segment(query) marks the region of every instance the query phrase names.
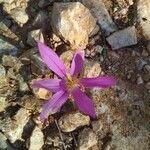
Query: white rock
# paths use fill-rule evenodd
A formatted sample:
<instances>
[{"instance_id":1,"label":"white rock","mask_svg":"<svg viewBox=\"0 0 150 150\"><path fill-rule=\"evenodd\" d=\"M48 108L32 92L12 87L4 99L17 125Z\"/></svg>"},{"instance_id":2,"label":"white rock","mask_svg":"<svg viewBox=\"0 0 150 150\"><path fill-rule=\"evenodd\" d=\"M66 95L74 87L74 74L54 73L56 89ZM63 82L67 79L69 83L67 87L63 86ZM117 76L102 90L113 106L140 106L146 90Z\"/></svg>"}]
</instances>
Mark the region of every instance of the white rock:
<instances>
[{"instance_id":1,"label":"white rock","mask_svg":"<svg viewBox=\"0 0 150 150\"><path fill-rule=\"evenodd\" d=\"M71 2L69 3L55 3L53 7L52 16L52 26L54 33L64 39L64 41L70 44L73 49L77 49L79 48L84 49L88 43L88 38L89 36L96 26L96 22L89 10L80 3L78 2Z\"/></svg>"},{"instance_id":2,"label":"white rock","mask_svg":"<svg viewBox=\"0 0 150 150\"><path fill-rule=\"evenodd\" d=\"M78 138L79 140L79 150L88 150L97 144L98 140L97 142L97 138L94 132L89 128L85 128L82 132L81 131Z\"/></svg>"},{"instance_id":3,"label":"white rock","mask_svg":"<svg viewBox=\"0 0 150 150\"><path fill-rule=\"evenodd\" d=\"M2 150L7 148L8 146L7 141L7 137L6 139L5 135L3 135L0 131L0 149Z\"/></svg>"},{"instance_id":4,"label":"white rock","mask_svg":"<svg viewBox=\"0 0 150 150\"><path fill-rule=\"evenodd\" d=\"M114 50L129 46L137 44L137 41L136 30L134 26L132 26L127 28L126 28L122 30L120 30L110 35L107 39L108 43L110 44L112 49Z\"/></svg>"},{"instance_id":5,"label":"white rock","mask_svg":"<svg viewBox=\"0 0 150 150\"><path fill-rule=\"evenodd\" d=\"M4 3L2 2L10 4L14 1L16 0L0 0L0 3Z\"/></svg>"},{"instance_id":6,"label":"white rock","mask_svg":"<svg viewBox=\"0 0 150 150\"><path fill-rule=\"evenodd\" d=\"M90 121L90 120L89 116L86 116L82 114L79 112L74 112L70 114L67 114L63 116L59 119L59 123L58 121L60 127L63 132L69 132L73 131L77 128L82 126L89 125Z\"/></svg>"},{"instance_id":7,"label":"white rock","mask_svg":"<svg viewBox=\"0 0 150 150\"><path fill-rule=\"evenodd\" d=\"M35 128L31 136L30 141L30 145L29 150L41 150L41 149L44 144L44 136L40 128L36 127Z\"/></svg>"},{"instance_id":8,"label":"white rock","mask_svg":"<svg viewBox=\"0 0 150 150\"><path fill-rule=\"evenodd\" d=\"M94 61L90 61L86 60L84 64L84 68L82 74L83 77L90 77L88 78L92 77L96 77L99 76L102 72L102 70L100 66L100 63Z\"/></svg>"},{"instance_id":9,"label":"white rock","mask_svg":"<svg viewBox=\"0 0 150 150\"><path fill-rule=\"evenodd\" d=\"M29 18L27 14L24 9L13 9L15 10L11 11L11 16L17 21L22 24L25 24L28 20Z\"/></svg>"},{"instance_id":10,"label":"white rock","mask_svg":"<svg viewBox=\"0 0 150 150\"><path fill-rule=\"evenodd\" d=\"M117 30L117 26L115 24L112 20L105 6L105 5L102 0L82 0L82 3L89 8L91 12L96 19L101 28L104 32L107 36L108 35L113 32Z\"/></svg>"},{"instance_id":11,"label":"white rock","mask_svg":"<svg viewBox=\"0 0 150 150\"><path fill-rule=\"evenodd\" d=\"M4 132L6 136L7 136L11 143L13 143L17 140L23 140L22 138L22 134L25 126L29 120L29 111L28 111L25 109L21 108L14 117L13 121L11 123L5 132Z\"/></svg>"},{"instance_id":12,"label":"white rock","mask_svg":"<svg viewBox=\"0 0 150 150\"><path fill-rule=\"evenodd\" d=\"M0 112L4 111L7 106L8 108L8 103L6 99L6 97L0 97Z\"/></svg>"},{"instance_id":13,"label":"white rock","mask_svg":"<svg viewBox=\"0 0 150 150\"><path fill-rule=\"evenodd\" d=\"M147 40L150 40L150 14L149 16L150 12L150 1L148 0L138 0L137 5L137 9L138 19L141 29L142 27L143 34Z\"/></svg>"}]
</instances>

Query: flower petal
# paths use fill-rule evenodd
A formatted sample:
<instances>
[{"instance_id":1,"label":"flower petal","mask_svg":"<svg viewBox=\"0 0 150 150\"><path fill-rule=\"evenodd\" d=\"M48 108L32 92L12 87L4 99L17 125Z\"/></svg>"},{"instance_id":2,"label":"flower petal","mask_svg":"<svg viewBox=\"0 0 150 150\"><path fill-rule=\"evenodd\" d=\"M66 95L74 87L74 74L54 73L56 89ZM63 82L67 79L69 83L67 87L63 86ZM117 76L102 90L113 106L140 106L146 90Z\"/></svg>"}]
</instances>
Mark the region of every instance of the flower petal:
<instances>
[{"instance_id":1,"label":"flower petal","mask_svg":"<svg viewBox=\"0 0 150 150\"><path fill-rule=\"evenodd\" d=\"M39 51L43 60L47 66L59 76L62 78L66 75L66 69L63 63L58 56L54 51L44 44L40 42L38 42L38 45Z\"/></svg>"},{"instance_id":2,"label":"flower petal","mask_svg":"<svg viewBox=\"0 0 150 150\"><path fill-rule=\"evenodd\" d=\"M53 97L44 105L41 113L40 116L41 121L44 122L45 119L47 119L48 115L56 113L67 100L68 96L68 93L62 90L53 95Z\"/></svg>"},{"instance_id":3,"label":"flower petal","mask_svg":"<svg viewBox=\"0 0 150 150\"><path fill-rule=\"evenodd\" d=\"M117 84L115 83L117 82L113 77L109 76L101 76L103 77L89 78L84 78L80 79L80 83L84 86L87 87L95 87L108 88Z\"/></svg>"},{"instance_id":4,"label":"flower petal","mask_svg":"<svg viewBox=\"0 0 150 150\"><path fill-rule=\"evenodd\" d=\"M37 81L31 86L34 88L44 88L53 92L57 92L61 90L62 88L63 90L65 85L64 82L62 80L58 79L45 79Z\"/></svg>"},{"instance_id":5,"label":"flower petal","mask_svg":"<svg viewBox=\"0 0 150 150\"><path fill-rule=\"evenodd\" d=\"M76 75L74 76L78 75L78 72L79 74L82 69L84 61L85 54L83 50L77 50L77 51L74 56L71 66L70 74L72 75Z\"/></svg>"},{"instance_id":6,"label":"flower petal","mask_svg":"<svg viewBox=\"0 0 150 150\"><path fill-rule=\"evenodd\" d=\"M95 111L94 104L91 99L80 90L79 87L75 87L72 92L72 95L75 101L75 103L78 107L80 111L94 118L96 117L96 113Z\"/></svg>"}]
</instances>

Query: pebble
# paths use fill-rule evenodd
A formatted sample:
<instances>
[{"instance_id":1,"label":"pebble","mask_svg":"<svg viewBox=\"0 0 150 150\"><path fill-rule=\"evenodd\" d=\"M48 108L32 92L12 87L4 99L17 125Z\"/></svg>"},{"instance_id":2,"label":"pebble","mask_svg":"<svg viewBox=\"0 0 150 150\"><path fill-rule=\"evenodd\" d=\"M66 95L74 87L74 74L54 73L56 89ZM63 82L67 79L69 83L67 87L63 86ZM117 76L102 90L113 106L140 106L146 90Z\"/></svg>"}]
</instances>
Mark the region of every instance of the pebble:
<instances>
[{"instance_id":1,"label":"pebble","mask_svg":"<svg viewBox=\"0 0 150 150\"><path fill-rule=\"evenodd\" d=\"M7 139L5 135L0 132L0 149L3 150L8 148Z\"/></svg>"},{"instance_id":2,"label":"pebble","mask_svg":"<svg viewBox=\"0 0 150 150\"><path fill-rule=\"evenodd\" d=\"M150 8L149 10L150 6L150 1L148 0L138 0L137 5L137 12L139 25L142 30L142 32L144 36L147 40L150 40L150 14L149 16L150 12Z\"/></svg>"},{"instance_id":3,"label":"pebble","mask_svg":"<svg viewBox=\"0 0 150 150\"><path fill-rule=\"evenodd\" d=\"M29 150L41 150L43 145L44 145L44 136L40 128L39 127L35 127L35 128L32 133L30 140L30 145Z\"/></svg>"},{"instance_id":4,"label":"pebble","mask_svg":"<svg viewBox=\"0 0 150 150\"><path fill-rule=\"evenodd\" d=\"M147 51L148 50L143 49L142 54L140 54L144 57L148 57L149 55Z\"/></svg>"},{"instance_id":5,"label":"pebble","mask_svg":"<svg viewBox=\"0 0 150 150\"><path fill-rule=\"evenodd\" d=\"M129 46L136 45L137 43L137 39L136 30L134 26L129 27L122 30L120 30L112 34L106 39L109 44L110 44L112 49L114 50Z\"/></svg>"},{"instance_id":6,"label":"pebble","mask_svg":"<svg viewBox=\"0 0 150 150\"><path fill-rule=\"evenodd\" d=\"M15 20L18 22L22 24L25 24L28 20L29 18L25 10L26 9L13 9L15 10L11 11L11 15L14 19Z\"/></svg>"},{"instance_id":7,"label":"pebble","mask_svg":"<svg viewBox=\"0 0 150 150\"><path fill-rule=\"evenodd\" d=\"M16 0L0 0L0 3L6 3L10 4Z\"/></svg>"},{"instance_id":8,"label":"pebble","mask_svg":"<svg viewBox=\"0 0 150 150\"><path fill-rule=\"evenodd\" d=\"M150 82L147 82L145 86L146 89L150 90Z\"/></svg>"},{"instance_id":9,"label":"pebble","mask_svg":"<svg viewBox=\"0 0 150 150\"><path fill-rule=\"evenodd\" d=\"M2 62L4 66L9 67L14 67L14 66L17 62L17 58L10 55L4 55L2 58Z\"/></svg>"},{"instance_id":10,"label":"pebble","mask_svg":"<svg viewBox=\"0 0 150 150\"><path fill-rule=\"evenodd\" d=\"M5 68L1 65L0 66L0 78L2 78L0 79L5 78L6 74L6 72Z\"/></svg>"},{"instance_id":11,"label":"pebble","mask_svg":"<svg viewBox=\"0 0 150 150\"><path fill-rule=\"evenodd\" d=\"M89 116L86 116L82 114L79 112L72 112L74 113L67 114L63 116L59 119L59 123L58 121L60 127L63 132L71 132L78 128L79 127L87 125L89 125L90 121L90 120Z\"/></svg>"},{"instance_id":12,"label":"pebble","mask_svg":"<svg viewBox=\"0 0 150 150\"><path fill-rule=\"evenodd\" d=\"M73 58L74 52L75 51L67 51L63 52L60 56L60 59L63 60L64 63L67 69L70 69L71 63Z\"/></svg>"},{"instance_id":13,"label":"pebble","mask_svg":"<svg viewBox=\"0 0 150 150\"><path fill-rule=\"evenodd\" d=\"M95 20L88 9L82 4L79 2L69 2L67 3L54 3L52 14L52 26L54 33L62 38L65 42L69 43L72 49L79 49L77 48L85 49L87 44L88 44L88 38L93 30L94 30L96 26L96 22Z\"/></svg>"},{"instance_id":14,"label":"pebble","mask_svg":"<svg viewBox=\"0 0 150 150\"><path fill-rule=\"evenodd\" d=\"M37 46L37 42L42 40L40 40L42 35L41 29L37 29L37 30L30 31L28 34L27 43L32 46L35 47Z\"/></svg>"},{"instance_id":15,"label":"pebble","mask_svg":"<svg viewBox=\"0 0 150 150\"><path fill-rule=\"evenodd\" d=\"M102 72L102 70L100 66L99 62L92 61L86 60L84 64L83 72L81 73L83 77L90 77L88 78L92 77L96 77L99 76Z\"/></svg>"},{"instance_id":16,"label":"pebble","mask_svg":"<svg viewBox=\"0 0 150 150\"><path fill-rule=\"evenodd\" d=\"M8 104L8 100L7 102L6 97L2 97L1 95L0 100L0 112L5 111L5 108L9 106Z\"/></svg>"},{"instance_id":17,"label":"pebble","mask_svg":"<svg viewBox=\"0 0 150 150\"><path fill-rule=\"evenodd\" d=\"M26 125L29 120L29 111L23 108L21 108L13 118L9 124L9 126L6 126L3 132L4 132L6 136L7 136L11 143L13 143L17 140L23 140L22 138L22 134L24 130L25 125Z\"/></svg>"},{"instance_id":18,"label":"pebble","mask_svg":"<svg viewBox=\"0 0 150 150\"><path fill-rule=\"evenodd\" d=\"M6 81L6 72L5 68L1 65L0 66L0 88L1 88L5 85Z\"/></svg>"},{"instance_id":19,"label":"pebble","mask_svg":"<svg viewBox=\"0 0 150 150\"><path fill-rule=\"evenodd\" d=\"M11 21L5 18L5 20L4 18L1 22L0 20L0 29L4 31L7 31L10 27L12 23Z\"/></svg>"},{"instance_id":20,"label":"pebble","mask_svg":"<svg viewBox=\"0 0 150 150\"><path fill-rule=\"evenodd\" d=\"M141 76L138 76L137 79L137 84L139 85L144 83L144 82Z\"/></svg>"},{"instance_id":21,"label":"pebble","mask_svg":"<svg viewBox=\"0 0 150 150\"><path fill-rule=\"evenodd\" d=\"M79 134L79 138L78 136L79 142L78 140L79 144L79 150L87 150L95 146L95 144L96 146L98 142L97 139L96 134L91 130L93 129L87 128L83 129Z\"/></svg>"},{"instance_id":22,"label":"pebble","mask_svg":"<svg viewBox=\"0 0 150 150\"><path fill-rule=\"evenodd\" d=\"M117 29L117 27L110 16L105 6L105 5L102 0L82 0L82 2L85 6L89 8L92 14L96 19L101 28L105 34L105 35L109 36L108 35L111 33L116 31Z\"/></svg>"},{"instance_id":23,"label":"pebble","mask_svg":"<svg viewBox=\"0 0 150 150\"><path fill-rule=\"evenodd\" d=\"M13 45L8 42L1 39L0 40L0 55L3 54L9 53L10 55L14 55L14 56L18 54L19 51L17 47Z\"/></svg>"},{"instance_id":24,"label":"pebble","mask_svg":"<svg viewBox=\"0 0 150 150\"><path fill-rule=\"evenodd\" d=\"M150 65L146 64L143 68L145 73L150 73Z\"/></svg>"},{"instance_id":25,"label":"pebble","mask_svg":"<svg viewBox=\"0 0 150 150\"><path fill-rule=\"evenodd\" d=\"M52 96L52 93L49 91L43 88L35 89L34 87L33 91L35 95L37 98L46 100Z\"/></svg>"}]
</instances>

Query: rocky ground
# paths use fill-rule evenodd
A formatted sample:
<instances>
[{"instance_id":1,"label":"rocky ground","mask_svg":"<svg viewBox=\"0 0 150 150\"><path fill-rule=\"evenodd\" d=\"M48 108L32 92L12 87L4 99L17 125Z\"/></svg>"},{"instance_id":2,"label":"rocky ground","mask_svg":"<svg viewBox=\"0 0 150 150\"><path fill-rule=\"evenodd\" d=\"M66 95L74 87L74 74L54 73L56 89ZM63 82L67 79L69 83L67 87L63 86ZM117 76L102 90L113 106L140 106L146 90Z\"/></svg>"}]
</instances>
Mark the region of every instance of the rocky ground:
<instances>
[{"instance_id":1,"label":"rocky ground","mask_svg":"<svg viewBox=\"0 0 150 150\"><path fill-rule=\"evenodd\" d=\"M150 42L150 1L148 0L55 0L0 0L0 150L74 150L150 150ZM41 107L52 94L44 89L33 90L30 85L36 80L41 78L54 77L54 73L48 70L39 56L36 46L36 41L43 41L53 48L65 63L68 68L74 52L79 47L85 50L86 54L86 58L85 67L81 76L92 77L102 75L113 75L117 80L117 85L110 89L87 89L87 94L92 97L96 107L97 119L92 119L80 113L70 100L62 107L61 111L56 114L49 116L47 124L42 124L39 119L39 114L41 111Z\"/></svg>"}]
</instances>

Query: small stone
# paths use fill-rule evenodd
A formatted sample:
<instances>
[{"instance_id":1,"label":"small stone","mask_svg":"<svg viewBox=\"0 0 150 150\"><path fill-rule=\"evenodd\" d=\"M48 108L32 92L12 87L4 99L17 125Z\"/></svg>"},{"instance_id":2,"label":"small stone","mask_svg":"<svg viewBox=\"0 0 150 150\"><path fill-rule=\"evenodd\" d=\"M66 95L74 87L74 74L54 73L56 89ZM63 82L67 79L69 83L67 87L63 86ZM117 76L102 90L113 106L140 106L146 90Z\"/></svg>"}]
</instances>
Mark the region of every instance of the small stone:
<instances>
[{"instance_id":1,"label":"small stone","mask_svg":"<svg viewBox=\"0 0 150 150\"><path fill-rule=\"evenodd\" d=\"M10 141L12 143L13 143L17 140L23 140L22 138L22 134L25 126L29 120L29 111L23 108L21 108L13 118L9 124L9 126L4 127L7 129L3 129L3 131L6 136Z\"/></svg>"},{"instance_id":2,"label":"small stone","mask_svg":"<svg viewBox=\"0 0 150 150\"><path fill-rule=\"evenodd\" d=\"M105 5L102 0L82 0L82 2L85 6L89 8L92 14L96 19L101 28L105 34L105 35L109 35L111 33L117 30L117 26L115 24L112 20L105 6Z\"/></svg>"},{"instance_id":3,"label":"small stone","mask_svg":"<svg viewBox=\"0 0 150 150\"><path fill-rule=\"evenodd\" d=\"M0 23L0 29L4 31L7 31L9 29L11 25L11 21L5 18L6 19L3 19Z\"/></svg>"},{"instance_id":4,"label":"small stone","mask_svg":"<svg viewBox=\"0 0 150 150\"><path fill-rule=\"evenodd\" d=\"M144 48L141 55L144 57L148 57L150 55L148 53Z\"/></svg>"},{"instance_id":5,"label":"small stone","mask_svg":"<svg viewBox=\"0 0 150 150\"><path fill-rule=\"evenodd\" d=\"M40 128L36 127L34 128L36 129L34 129L30 139L30 145L29 150L41 150L43 145L44 145L44 136Z\"/></svg>"},{"instance_id":6,"label":"small stone","mask_svg":"<svg viewBox=\"0 0 150 150\"><path fill-rule=\"evenodd\" d=\"M22 76L20 75L18 75L17 79L19 82L19 90L23 92L29 91L29 88L27 84L24 80Z\"/></svg>"},{"instance_id":7,"label":"small stone","mask_svg":"<svg viewBox=\"0 0 150 150\"><path fill-rule=\"evenodd\" d=\"M6 74L6 72L5 68L1 65L0 66L0 78L2 78L0 79L5 78Z\"/></svg>"},{"instance_id":8,"label":"small stone","mask_svg":"<svg viewBox=\"0 0 150 150\"><path fill-rule=\"evenodd\" d=\"M6 72L5 68L1 65L0 66L0 88L4 86L6 82Z\"/></svg>"},{"instance_id":9,"label":"small stone","mask_svg":"<svg viewBox=\"0 0 150 150\"><path fill-rule=\"evenodd\" d=\"M93 121L92 124L93 131L96 133L101 131L103 127L103 124L101 120L97 120L99 121Z\"/></svg>"},{"instance_id":10,"label":"small stone","mask_svg":"<svg viewBox=\"0 0 150 150\"><path fill-rule=\"evenodd\" d=\"M139 84L143 84L144 82L141 76L138 76L137 78L137 82L138 86Z\"/></svg>"},{"instance_id":11,"label":"small stone","mask_svg":"<svg viewBox=\"0 0 150 150\"><path fill-rule=\"evenodd\" d=\"M147 73L143 75L143 78L145 82L146 82L150 81L150 73Z\"/></svg>"},{"instance_id":12,"label":"small stone","mask_svg":"<svg viewBox=\"0 0 150 150\"><path fill-rule=\"evenodd\" d=\"M17 62L17 58L10 55L4 55L2 58L2 62L4 66L11 67L13 67Z\"/></svg>"},{"instance_id":13,"label":"small stone","mask_svg":"<svg viewBox=\"0 0 150 150\"><path fill-rule=\"evenodd\" d=\"M150 73L150 65L146 64L143 68L145 72L146 73Z\"/></svg>"},{"instance_id":14,"label":"small stone","mask_svg":"<svg viewBox=\"0 0 150 150\"><path fill-rule=\"evenodd\" d=\"M150 40L150 14L149 16L150 12L150 8L149 10L150 6L150 1L148 0L138 0L137 5L137 10L138 20L139 24L142 29L143 34L146 39L149 40Z\"/></svg>"},{"instance_id":15,"label":"small stone","mask_svg":"<svg viewBox=\"0 0 150 150\"><path fill-rule=\"evenodd\" d=\"M0 3L6 3L10 4L14 1L16 0L0 0Z\"/></svg>"},{"instance_id":16,"label":"small stone","mask_svg":"<svg viewBox=\"0 0 150 150\"><path fill-rule=\"evenodd\" d=\"M74 113L67 114L63 116L59 119L59 123L58 121L60 127L63 132L71 132L75 130L77 128L82 126L89 125L90 121L90 120L89 116L86 116L82 114L79 112L72 112Z\"/></svg>"},{"instance_id":17,"label":"small stone","mask_svg":"<svg viewBox=\"0 0 150 150\"><path fill-rule=\"evenodd\" d=\"M13 9L15 10L11 11L11 16L18 22L22 24L25 24L28 20L29 18L25 10L23 9Z\"/></svg>"},{"instance_id":18,"label":"small stone","mask_svg":"<svg viewBox=\"0 0 150 150\"><path fill-rule=\"evenodd\" d=\"M52 93L49 91L43 88L38 88L40 89L34 89L34 92L37 98L41 99L45 99L46 101L51 95L52 97Z\"/></svg>"},{"instance_id":19,"label":"small stone","mask_svg":"<svg viewBox=\"0 0 150 150\"><path fill-rule=\"evenodd\" d=\"M48 17L49 17L47 13L48 12L42 11L40 11L35 18L33 22L33 26L37 27L38 28L47 28L48 24L47 26Z\"/></svg>"},{"instance_id":20,"label":"small stone","mask_svg":"<svg viewBox=\"0 0 150 150\"><path fill-rule=\"evenodd\" d=\"M62 53L60 57L61 59L61 61L62 59L67 69L70 69L71 63L73 58L74 52L75 51L66 51Z\"/></svg>"},{"instance_id":21,"label":"small stone","mask_svg":"<svg viewBox=\"0 0 150 150\"><path fill-rule=\"evenodd\" d=\"M3 150L8 148L7 139L5 135L0 132L0 149Z\"/></svg>"},{"instance_id":22,"label":"small stone","mask_svg":"<svg viewBox=\"0 0 150 150\"><path fill-rule=\"evenodd\" d=\"M111 46L112 49L114 50L129 46L134 45L138 44L137 43L137 41L136 30L134 26L133 26L126 28L122 30L116 32L112 34L106 39Z\"/></svg>"},{"instance_id":23,"label":"small stone","mask_svg":"<svg viewBox=\"0 0 150 150\"><path fill-rule=\"evenodd\" d=\"M18 49L18 48L8 42L1 39L0 40L0 55L3 54L9 53L9 54L14 56L15 55L17 54L19 50Z\"/></svg>"},{"instance_id":24,"label":"small stone","mask_svg":"<svg viewBox=\"0 0 150 150\"><path fill-rule=\"evenodd\" d=\"M96 26L96 22L95 20L88 9L83 5L79 2L70 2L66 3L55 3L53 7L52 16L52 26L54 33L62 38L65 42L69 43L72 49L79 49L77 48L85 49L85 48L88 43L88 38L93 30L94 30Z\"/></svg>"},{"instance_id":25,"label":"small stone","mask_svg":"<svg viewBox=\"0 0 150 150\"><path fill-rule=\"evenodd\" d=\"M92 77L96 77L99 76L102 72L102 70L99 63L94 61L85 61L84 68L82 74L83 77L90 77L88 78Z\"/></svg>"},{"instance_id":26,"label":"small stone","mask_svg":"<svg viewBox=\"0 0 150 150\"><path fill-rule=\"evenodd\" d=\"M39 29L35 30L34 30L28 33L28 37L27 42L28 44L34 47L36 46L38 41L42 41L40 39L42 35L41 30Z\"/></svg>"},{"instance_id":27,"label":"small stone","mask_svg":"<svg viewBox=\"0 0 150 150\"><path fill-rule=\"evenodd\" d=\"M79 150L87 150L93 147L98 144L97 138L94 132L89 128L85 128L84 130L80 132L78 139L79 139Z\"/></svg>"},{"instance_id":28,"label":"small stone","mask_svg":"<svg viewBox=\"0 0 150 150\"><path fill-rule=\"evenodd\" d=\"M8 107L9 106L7 101L6 98L7 97L0 97L0 112L4 111L6 107Z\"/></svg>"},{"instance_id":29,"label":"small stone","mask_svg":"<svg viewBox=\"0 0 150 150\"><path fill-rule=\"evenodd\" d=\"M147 82L145 86L146 89L150 90L150 82Z\"/></svg>"}]
</instances>

